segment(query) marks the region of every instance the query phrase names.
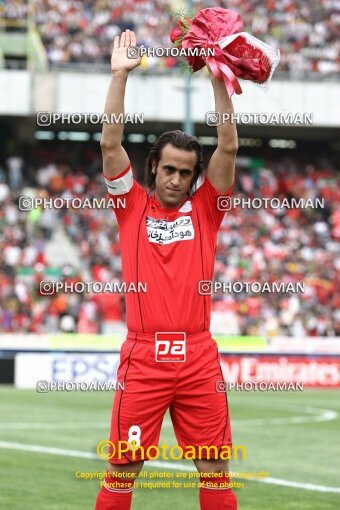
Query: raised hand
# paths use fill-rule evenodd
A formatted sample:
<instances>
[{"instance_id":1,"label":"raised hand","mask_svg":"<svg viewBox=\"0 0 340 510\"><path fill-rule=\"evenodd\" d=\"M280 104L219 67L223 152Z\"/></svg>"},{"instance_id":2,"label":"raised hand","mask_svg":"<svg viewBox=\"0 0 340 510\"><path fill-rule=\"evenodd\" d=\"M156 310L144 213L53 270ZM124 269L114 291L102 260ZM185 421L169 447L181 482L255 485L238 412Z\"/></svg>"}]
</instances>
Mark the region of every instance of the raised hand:
<instances>
[{"instance_id":1,"label":"raised hand","mask_svg":"<svg viewBox=\"0 0 340 510\"><path fill-rule=\"evenodd\" d=\"M139 66L141 62L141 58L138 54L138 49L136 46L136 37L134 31L127 30L120 35L122 36L116 36L114 40L113 50L111 60L111 72L122 71L126 71L128 72L135 68Z\"/></svg>"}]
</instances>

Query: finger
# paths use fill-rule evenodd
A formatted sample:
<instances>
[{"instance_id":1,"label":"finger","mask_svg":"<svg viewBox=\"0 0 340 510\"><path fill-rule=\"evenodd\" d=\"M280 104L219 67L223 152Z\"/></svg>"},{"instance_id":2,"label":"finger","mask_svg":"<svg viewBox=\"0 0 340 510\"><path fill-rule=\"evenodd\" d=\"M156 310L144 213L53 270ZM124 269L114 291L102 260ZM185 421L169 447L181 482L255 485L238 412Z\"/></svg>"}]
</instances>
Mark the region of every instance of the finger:
<instances>
[{"instance_id":1,"label":"finger","mask_svg":"<svg viewBox=\"0 0 340 510\"><path fill-rule=\"evenodd\" d=\"M118 49L119 47L119 38L120 40L119 36L116 36L114 39L113 49Z\"/></svg>"},{"instance_id":2,"label":"finger","mask_svg":"<svg viewBox=\"0 0 340 510\"><path fill-rule=\"evenodd\" d=\"M126 35L125 31L121 34L120 43L120 47L125 47Z\"/></svg>"},{"instance_id":3,"label":"finger","mask_svg":"<svg viewBox=\"0 0 340 510\"><path fill-rule=\"evenodd\" d=\"M126 37L125 46L127 47L131 45L131 34L130 30L127 30L126 33Z\"/></svg>"},{"instance_id":4,"label":"finger","mask_svg":"<svg viewBox=\"0 0 340 510\"><path fill-rule=\"evenodd\" d=\"M131 46L136 46L137 41L136 38L135 34L132 30L130 33Z\"/></svg>"}]
</instances>

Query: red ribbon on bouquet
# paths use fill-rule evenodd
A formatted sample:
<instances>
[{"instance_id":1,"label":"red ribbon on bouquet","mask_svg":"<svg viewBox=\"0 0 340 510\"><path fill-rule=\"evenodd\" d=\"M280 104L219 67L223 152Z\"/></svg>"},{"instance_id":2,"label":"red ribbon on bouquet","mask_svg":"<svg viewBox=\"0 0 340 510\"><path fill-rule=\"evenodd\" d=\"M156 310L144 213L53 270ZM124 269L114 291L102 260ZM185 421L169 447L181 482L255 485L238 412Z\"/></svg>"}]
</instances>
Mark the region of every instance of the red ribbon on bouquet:
<instances>
[{"instance_id":1,"label":"red ribbon on bouquet","mask_svg":"<svg viewBox=\"0 0 340 510\"><path fill-rule=\"evenodd\" d=\"M205 59L209 64L210 69L216 78L224 81L229 97L235 92L238 95L242 93L242 90L238 81L235 75L232 71L229 66L221 61L223 56L222 51L219 46L214 45L210 44L204 49L214 48L215 52L215 57L210 56Z\"/></svg>"}]
</instances>

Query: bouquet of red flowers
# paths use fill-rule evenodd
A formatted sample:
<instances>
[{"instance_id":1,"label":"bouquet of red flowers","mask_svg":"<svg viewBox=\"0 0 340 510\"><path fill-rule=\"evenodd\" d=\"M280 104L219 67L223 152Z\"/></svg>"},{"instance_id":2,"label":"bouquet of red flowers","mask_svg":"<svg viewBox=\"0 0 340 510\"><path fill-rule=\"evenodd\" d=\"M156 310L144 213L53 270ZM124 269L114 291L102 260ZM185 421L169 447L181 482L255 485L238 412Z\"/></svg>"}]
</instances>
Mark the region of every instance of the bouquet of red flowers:
<instances>
[{"instance_id":1,"label":"bouquet of red flowers","mask_svg":"<svg viewBox=\"0 0 340 510\"><path fill-rule=\"evenodd\" d=\"M230 97L234 92L241 95L242 91L237 79L250 80L259 85L267 86L280 59L280 52L246 32L242 32L243 23L239 14L234 11L218 7L202 9L193 19L185 17L178 21L178 26L171 31L170 37L175 46L188 51L186 57L190 66L194 72L200 70L208 63L214 75L219 79L224 81ZM203 58L202 53L206 52ZM194 49L199 50L195 53Z\"/></svg>"}]
</instances>

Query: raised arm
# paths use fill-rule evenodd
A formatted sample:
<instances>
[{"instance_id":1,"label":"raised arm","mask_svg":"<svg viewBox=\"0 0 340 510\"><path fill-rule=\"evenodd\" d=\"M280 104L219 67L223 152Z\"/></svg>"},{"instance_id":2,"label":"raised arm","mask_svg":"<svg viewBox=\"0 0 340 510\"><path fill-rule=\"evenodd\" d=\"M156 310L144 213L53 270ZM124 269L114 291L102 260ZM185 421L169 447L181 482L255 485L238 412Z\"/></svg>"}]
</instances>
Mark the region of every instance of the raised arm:
<instances>
[{"instance_id":1,"label":"raised arm","mask_svg":"<svg viewBox=\"0 0 340 510\"><path fill-rule=\"evenodd\" d=\"M235 172L235 161L238 148L238 140L236 127L235 123L226 122L224 118L222 122L223 113L234 113L232 102L228 95L223 81L216 79L208 66L210 77L213 87L215 99L215 111L220 113L221 117L221 122L217 127L218 143L217 147L210 160L207 171L207 176L215 188L220 192L227 192L233 183Z\"/></svg>"},{"instance_id":2,"label":"raised arm","mask_svg":"<svg viewBox=\"0 0 340 510\"><path fill-rule=\"evenodd\" d=\"M128 58L128 46L136 46L136 38L134 32L128 30L115 38L111 60L111 70L112 74L105 105L105 113L110 120L112 113L117 120L124 115L124 101L127 78L130 71L139 65L141 61L140 57L136 58ZM127 167L129 163L129 159L127 154L121 143L124 127L124 123L103 123L101 142L100 141L103 159L103 170L106 177L114 177Z\"/></svg>"}]
</instances>

